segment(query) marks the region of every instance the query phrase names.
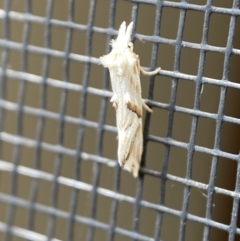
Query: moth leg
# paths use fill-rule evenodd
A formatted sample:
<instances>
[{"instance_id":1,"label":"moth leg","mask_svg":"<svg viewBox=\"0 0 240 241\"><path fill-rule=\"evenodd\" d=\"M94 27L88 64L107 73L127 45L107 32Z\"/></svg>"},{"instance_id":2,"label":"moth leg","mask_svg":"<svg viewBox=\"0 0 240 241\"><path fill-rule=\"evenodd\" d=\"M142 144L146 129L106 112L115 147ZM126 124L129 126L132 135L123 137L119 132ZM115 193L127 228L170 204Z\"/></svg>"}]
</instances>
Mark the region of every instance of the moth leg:
<instances>
[{"instance_id":1,"label":"moth leg","mask_svg":"<svg viewBox=\"0 0 240 241\"><path fill-rule=\"evenodd\" d=\"M144 70L141 66L140 68L141 72L145 75L149 75L149 76L157 74L160 70L161 68L160 67L153 71L149 71L149 72Z\"/></svg>"},{"instance_id":2,"label":"moth leg","mask_svg":"<svg viewBox=\"0 0 240 241\"><path fill-rule=\"evenodd\" d=\"M143 99L142 100L142 104L145 109L149 112L153 112L153 110L148 107L145 103Z\"/></svg>"},{"instance_id":3,"label":"moth leg","mask_svg":"<svg viewBox=\"0 0 240 241\"><path fill-rule=\"evenodd\" d=\"M114 103L113 104L114 109L115 108L116 111L118 107L118 104L117 99L115 95L114 94L110 100L110 102Z\"/></svg>"}]
</instances>

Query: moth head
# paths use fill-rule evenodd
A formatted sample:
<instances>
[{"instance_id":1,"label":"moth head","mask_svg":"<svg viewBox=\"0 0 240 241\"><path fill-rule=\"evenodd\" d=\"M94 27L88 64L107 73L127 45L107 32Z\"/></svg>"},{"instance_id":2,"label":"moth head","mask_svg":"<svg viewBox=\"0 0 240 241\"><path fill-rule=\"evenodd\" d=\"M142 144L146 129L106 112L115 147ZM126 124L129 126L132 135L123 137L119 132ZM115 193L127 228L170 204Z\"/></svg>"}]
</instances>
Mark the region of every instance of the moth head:
<instances>
[{"instance_id":1,"label":"moth head","mask_svg":"<svg viewBox=\"0 0 240 241\"><path fill-rule=\"evenodd\" d=\"M121 25L119 29L118 36L116 40L112 41L112 45L113 47L124 48L132 48L131 38L133 26L133 22L131 22L126 28L126 22L124 21Z\"/></svg>"}]
</instances>

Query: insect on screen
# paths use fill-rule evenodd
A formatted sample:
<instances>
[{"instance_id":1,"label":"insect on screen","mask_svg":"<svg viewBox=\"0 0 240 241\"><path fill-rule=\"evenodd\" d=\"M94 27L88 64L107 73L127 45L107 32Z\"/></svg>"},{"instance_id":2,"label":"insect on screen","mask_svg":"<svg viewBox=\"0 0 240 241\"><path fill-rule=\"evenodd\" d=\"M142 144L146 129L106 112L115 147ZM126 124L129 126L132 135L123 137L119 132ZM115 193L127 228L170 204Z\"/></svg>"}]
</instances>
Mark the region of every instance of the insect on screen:
<instances>
[{"instance_id":1,"label":"insect on screen","mask_svg":"<svg viewBox=\"0 0 240 241\"><path fill-rule=\"evenodd\" d=\"M51 0L0 0L0 184L0 240L9 241L29 240L36 241L114 240L119 241L134 240L151 241L155 240L170 241L240 240L239 204L240 192L240 107L240 75L238 67L240 63L240 21L239 0L124 0L55 1ZM148 76L140 75L142 96L153 113L143 111L143 151L137 179L118 165L118 144L115 109L109 101L113 95L108 69L100 65L99 57L111 52L111 39L116 39L122 21L133 22L132 40L135 52L139 57L141 65L146 72L161 67L157 75Z\"/></svg>"}]
</instances>

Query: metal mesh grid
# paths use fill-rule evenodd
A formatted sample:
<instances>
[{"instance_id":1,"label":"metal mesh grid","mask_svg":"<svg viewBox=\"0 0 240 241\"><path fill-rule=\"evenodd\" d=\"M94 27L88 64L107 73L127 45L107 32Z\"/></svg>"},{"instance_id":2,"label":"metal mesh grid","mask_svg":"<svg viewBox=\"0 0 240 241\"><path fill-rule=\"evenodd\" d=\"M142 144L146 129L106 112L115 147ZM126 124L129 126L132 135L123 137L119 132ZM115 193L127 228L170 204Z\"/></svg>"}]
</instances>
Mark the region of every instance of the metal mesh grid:
<instances>
[{"instance_id":1,"label":"metal mesh grid","mask_svg":"<svg viewBox=\"0 0 240 241\"><path fill-rule=\"evenodd\" d=\"M0 191L0 202L7 204L6 221L0 223L0 229L4 236L4 240L9 240L13 237L18 237L24 240L60 240L54 237L54 231L57 216L67 221L66 240L74 240L74 223L81 223L88 227L86 240L93 240L95 228L107 230L107 240L114 240L117 234L136 240L160 240L164 214L169 214L179 218L178 240L185 240L186 222L190 220L204 225L202 240L209 240L211 227L228 232L228 240L235 240L236 236L240 234L240 230L237 226L240 184L240 155L221 150L220 142L223 123L229 123L240 124L240 118L225 115L224 110L226 99L226 92L228 88L240 89L240 84L229 81L230 59L232 55L240 55L240 50L233 47L233 39L235 31L237 18L240 14L239 0L233 0L231 9L213 6L213 0L208 0L205 5L192 4L185 0L178 2L155 0L132 0L132 20L137 23L138 11L140 4L150 4L154 6L156 13L153 37L135 33L134 38L152 42L151 69L157 67L158 49L159 44L166 44L173 45L175 49L174 66L173 71L160 70L160 76L166 76L172 79L171 97L169 104L153 101L154 77L149 78L149 91L147 104L154 108L158 108L168 110L167 133L165 137L150 135L149 132L151 115L147 113L144 122L144 150L141 169L136 188L136 197L119 193L121 177L119 167L115 160L104 157L102 145L105 131L116 133L116 127L106 124L106 115L108 99L111 95L109 88L109 77L106 69L104 77L105 81L102 89L89 87L90 66L98 63L98 59L92 56L92 43L93 33L107 34L107 44L118 31L114 29L117 1L110 1L109 23L107 28L96 27L94 22L97 0L90 0L88 21L86 25L74 23L73 15L74 9L74 0L68 0L68 17L67 21L56 20L52 16L55 1L51 0L46 1L46 15L42 17L31 14L31 0L25 0L25 13L11 11L11 1L5 0L4 9L0 9L0 17L3 21L3 34L0 40L1 51L0 90L0 152L5 142L13 145L11 163L1 158L0 167L1 173L10 172L10 189L9 194ZM230 15L229 29L226 47L213 46L208 44L208 28L212 12ZM187 10L199 11L204 13L202 40L200 44L183 41L183 35L185 19ZM218 159L221 157L237 162L237 174L234 191L215 186ZM226 224L212 220L213 197L216 192L233 198L231 222ZM160 36L162 10L167 7L180 9L180 13L176 40L164 38ZM192 174L193 157L195 152L205 153L212 156L209 183L207 184L191 180ZM213 149L195 144L198 121L200 117L208 118L216 121L215 137ZM185 149L187 153L186 175L184 178L169 174L167 170L171 146ZM174 117L175 112L187 114L192 116L191 132L188 144L175 140L172 136ZM215 85L220 87L220 96L217 113L211 113L200 110L201 91L203 84ZM224 54L223 72L221 80L204 77L204 62L208 51ZM180 73L180 64L181 50L183 46L200 51L197 76ZM178 83L179 79L189 80L195 83L194 105L192 109L176 105ZM147 146L148 141L164 144L164 154L161 172L145 167ZM185 185L181 210L170 208L165 205L166 184L168 180ZM206 191L206 213L204 217L188 213L189 197L191 186ZM159 203L156 204L142 199L142 192L145 178L148 174L161 180ZM118 227L116 219L119 201L134 204L133 226L131 231ZM146 208L156 212L155 230L152 237L142 235L139 231L139 219L141 208ZM98 196L103 196L112 200L109 224L96 220L96 205ZM74 117L66 114L66 97L68 91L81 92L81 97L80 101L81 109L79 117ZM51 49L51 39L50 35L52 26L67 28L65 51ZM40 85L40 104L38 108L24 105L24 98L28 81ZM89 93L102 97L98 122L91 121L86 118L87 100ZM71 53L72 30L85 31L87 42L85 55ZM46 109L46 91L49 86L61 89L59 114ZM115 178L113 191L99 186L101 164L115 168ZM97 150L95 155L82 151L84 142L84 129L88 127L97 130ZM63 123L70 123L78 126L77 140L75 149L64 147ZM31 23L43 24L45 37L43 47L36 46L29 44L29 32ZM49 205L37 204L37 188L40 180L48 181L51 185L51 200ZM90 212L88 217L76 214L78 191L86 191L90 193ZM38 119L35 139L23 137L23 114L33 115ZM70 211L63 211L57 208L59 184L72 188L70 199ZM57 143L51 144L44 141L43 135L44 123L48 119L57 120ZM70 60L84 63L84 72L81 85L69 82ZM27 57L29 53L39 54L43 56L42 72L39 76L28 73L28 62ZM63 62L63 77L61 81L47 77L51 57L60 58ZM18 174L32 178L29 199L19 197L16 183ZM48 173L40 170L40 153L42 149L55 154L53 173ZM91 160L93 164L93 177L91 185L80 180L79 171L82 160ZM16 20L24 23L23 37L21 44L10 40L10 20ZM63 155L74 157L75 173L71 179L60 175ZM34 150L34 160L33 169L19 164L19 158L22 147L28 147ZM45 234L34 232L34 216L36 212L48 214L47 229ZM9 78L17 79L19 83L16 103L6 99L6 86ZM16 207L26 208L28 214L26 228L21 228L13 225ZM17 71L8 67L9 50L21 51L21 69ZM14 134L7 133L4 120L7 110L16 113L16 125ZM108 43L106 53L111 49Z\"/></svg>"}]
</instances>

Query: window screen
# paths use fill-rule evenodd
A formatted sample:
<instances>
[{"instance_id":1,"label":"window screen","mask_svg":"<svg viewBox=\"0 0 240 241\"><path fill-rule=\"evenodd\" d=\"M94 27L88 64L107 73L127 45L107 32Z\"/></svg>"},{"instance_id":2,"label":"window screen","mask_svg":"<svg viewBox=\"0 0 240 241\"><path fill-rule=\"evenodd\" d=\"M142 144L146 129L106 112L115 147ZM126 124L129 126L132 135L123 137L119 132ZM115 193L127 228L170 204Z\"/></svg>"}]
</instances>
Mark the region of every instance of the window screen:
<instances>
[{"instance_id":1,"label":"window screen","mask_svg":"<svg viewBox=\"0 0 240 241\"><path fill-rule=\"evenodd\" d=\"M36 241L46 241L112 240L121 241L134 240L151 241L155 240L172 241L240 240L239 206L240 190L240 127L239 69L240 63L240 20L239 0L124 0L55 1L51 0L0 0L0 197L0 240L9 241L29 240ZM127 172L121 169L117 161L117 133L115 111L109 102L112 95L109 72L99 64L99 57L111 51L110 40L116 38L119 26L123 21L134 22L133 36L134 50L139 56L143 68L149 71L161 66L159 75L147 77L141 75L142 95L149 107L153 108L153 113L144 113L143 122L144 145L139 177L135 179Z\"/></svg>"}]
</instances>

